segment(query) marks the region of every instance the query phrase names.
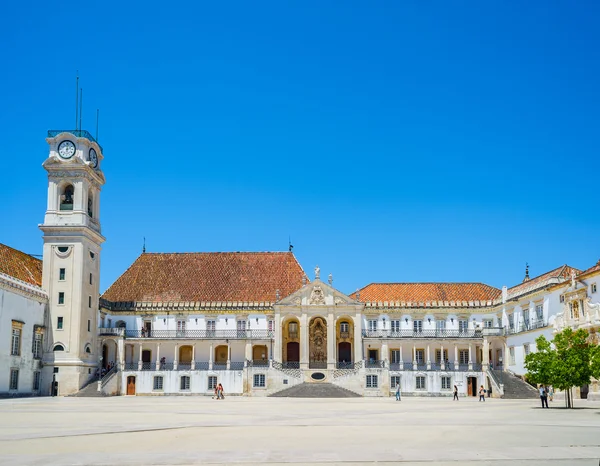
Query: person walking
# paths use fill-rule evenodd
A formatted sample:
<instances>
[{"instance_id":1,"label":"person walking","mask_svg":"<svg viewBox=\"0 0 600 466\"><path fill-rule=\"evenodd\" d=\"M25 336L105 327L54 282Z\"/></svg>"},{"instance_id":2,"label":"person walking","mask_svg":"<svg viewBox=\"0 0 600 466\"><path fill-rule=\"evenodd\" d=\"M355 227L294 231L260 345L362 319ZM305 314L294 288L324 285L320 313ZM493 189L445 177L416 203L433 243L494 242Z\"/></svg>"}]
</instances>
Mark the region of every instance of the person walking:
<instances>
[{"instance_id":1,"label":"person walking","mask_svg":"<svg viewBox=\"0 0 600 466\"><path fill-rule=\"evenodd\" d=\"M458 395L458 390L457 385L454 385L453 400L454 402L454 400L458 401L459 400Z\"/></svg>"},{"instance_id":2,"label":"person walking","mask_svg":"<svg viewBox=\"0 0 600 466\"><path fill-rule=\"evenodd\" d=\"M553 402L554 390L552 386L549 386L548 391L547 389L548 393L549 401Z\"/></svg>"},{"instance_id":3,"label":"person walking","mask_svg":"<svg viewBox=\"0 0 600 466\"><path fill-rule=\"evenodd\" d=\"M401 401L401 392L400 385L401 384L397 383L396 388L396 401Z\"/></svg>"},{"instance_id":4,"label":"person walking","mask_svg":"<svg viewBox=\"0 0 600 466\"><path fill-rule=\"evenodd\" d=\"M481 401L485 402L485 390L483 385L482 384L479 390L479 400L481 403Z\"/></svg>"},{"instance_id":5,"label":"person walking","mask_svg":"<svg viewBox=\"0 0 600 466\"><path fill-rule=\"evenodd\" d=\"M547 393L545 386L543 384L539 387L539 391L542 407L543 408L549 408L548 404L548 400Z\"/></svg>"},{"instance_id":6,"label":"person walking","mask_svg":"<svg viewBox=\"0 0 600 466\"><path fill-rule=\"evenodd\" d=\"M222 384L220 382L218 385L218 398L222 400L224 399L223 388Z\"/></svg>"}]
</instances>

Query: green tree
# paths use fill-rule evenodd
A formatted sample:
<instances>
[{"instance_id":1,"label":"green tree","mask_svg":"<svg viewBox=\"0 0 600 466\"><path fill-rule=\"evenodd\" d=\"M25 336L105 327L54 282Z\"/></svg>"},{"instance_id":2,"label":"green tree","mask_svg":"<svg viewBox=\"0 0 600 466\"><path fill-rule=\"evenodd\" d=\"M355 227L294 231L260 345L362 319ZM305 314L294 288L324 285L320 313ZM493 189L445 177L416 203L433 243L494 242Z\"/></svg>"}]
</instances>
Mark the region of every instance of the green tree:
<instances>
[{"instance_id":1,"label":"green tree","mask_svg":"<svg viewBox=\"0 0 600 466\"><path fill-rule=\"evenodd\" d=\"M556 352L551 346L551 343L542 335L536 339L536 351L528 354L525 359L525 367L527 371L526 377L529 382L536 384L540 384L551 385L553 382L553 368L555 364Z\"/></svg>"},{"instance_id":2,"label":"green tree","mask_svg":"<svg viewBox=\"0 0 600 466\"><path fill-rule=\"evenodd\" d=\"M553 366L553 387L566 391L567 399L567 407L571 408L573 406L572 387L585 385L590 383L592 372L591 360L592 347L588 341L589 334L586 330L582 329L574 331L570 328L566 328L562 332L555 335L553 341L556 351L556 355L555 362Z\"/></svg>"},{"instance_id":3,"label":"green tree","mask_svg":"<svg viewBox=\"0 0 600 466\"><path fill-rule=\"evenodd\" d=\"M565 399L567 407L573 407L572 387L589 384L592 376L600 370L600 351L597 346L590 344L588 340L589 335L587 331L582 328L574 332L571 328L567 328L561 332L555 335L551 345L545 337L541 336L536 340L537 351L529 354L525 359L525 367L528 372L526 376L530 382L538 384L552 385L554 388L565 392Z\"/></svg>"}]
</instances>

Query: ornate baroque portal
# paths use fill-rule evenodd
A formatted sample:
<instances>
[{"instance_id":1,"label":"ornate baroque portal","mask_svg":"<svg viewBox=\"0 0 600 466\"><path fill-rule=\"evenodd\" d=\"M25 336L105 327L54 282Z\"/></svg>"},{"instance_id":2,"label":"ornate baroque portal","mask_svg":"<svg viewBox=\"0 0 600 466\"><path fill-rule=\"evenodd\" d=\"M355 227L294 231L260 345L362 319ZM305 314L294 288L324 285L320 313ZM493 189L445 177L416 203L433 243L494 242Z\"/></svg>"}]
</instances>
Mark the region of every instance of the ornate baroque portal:
<instances>
[{"instance_id":1,"label":"ornate baroque portal","mask_svg":"<svg viewBox=\"0 0 600 466\"><path fill-rule=\"evenodd\" d=\"M320 317L315 317L311 322L310 326L309 343L310 358L309 363L309 367L313 369L325 369L327 366L327 325L325 320Z\"/></svg>"}]
</instances>

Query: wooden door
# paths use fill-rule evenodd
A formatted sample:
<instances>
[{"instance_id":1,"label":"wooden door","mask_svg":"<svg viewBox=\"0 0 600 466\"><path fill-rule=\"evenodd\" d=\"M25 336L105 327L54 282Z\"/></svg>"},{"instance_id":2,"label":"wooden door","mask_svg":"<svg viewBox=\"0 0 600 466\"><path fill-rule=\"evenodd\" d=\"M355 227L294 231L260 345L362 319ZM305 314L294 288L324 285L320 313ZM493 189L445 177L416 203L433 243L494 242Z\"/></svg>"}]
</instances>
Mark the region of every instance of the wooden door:
<instances>
[{"instance_id":1,"label":"wooden door","mask_svg":"<svg viewBox=\"0 0 600 466\"><path fill-rule=\"evenodd\" d=\"M467 380L467 384L468 396L473 396L472 379L470 376Z\"/></svg>"},{"instance_id":2,"label":"wooden door","mask_svg":"<svg viewBox=\"0 0 600 466\"><path fill-rule=\"evenodd\" d=\"M299 362L300 358L299 345L299 343L295 342L289 342L287 345L287 362Z\"/></svg>"},{"instance_id":3,"label":"wooden door","mask_svg":"<svg viewBox=\"0 0 600 466\"><path fill-rule=\"evenodd\" d=\"M128 376L127 381L127 395L134 395L136 394L135 383L135 376Z\"/></svg>"},{"instance_id":4,"label":"wooden door","mask_svg":"<svg viewBox=\"0 0 600 466\"><path fill-rule=\"evenodd\" d=\"M338 352L338 362L343 363L351 363L352 361L351 343L347 342L341 342L339 343Z\"/></svg>"},{"instance_id":5,"label":"wooden door","mask_svg":"<svg viewBox=\"0 0 600 466\"><path fill-rule=\"evenodd\" d=\"M102 356L103 360L102 363L102 367L106 369L107 366L109 361L108 360L108 349L106 345L103 345L102 352Z\"/></svg>"},{"instance_id":6,"label":"wooden door","mask_svg":"<svg viewBox=\"0 0 600 466\"><path fill-rule=\"evenodd\" d=\"M191 363L192 357L192 346L182 346L181 348L180 346L179 357L179 362L182 363L187 364Z\"/></svg>"}]
</instances>

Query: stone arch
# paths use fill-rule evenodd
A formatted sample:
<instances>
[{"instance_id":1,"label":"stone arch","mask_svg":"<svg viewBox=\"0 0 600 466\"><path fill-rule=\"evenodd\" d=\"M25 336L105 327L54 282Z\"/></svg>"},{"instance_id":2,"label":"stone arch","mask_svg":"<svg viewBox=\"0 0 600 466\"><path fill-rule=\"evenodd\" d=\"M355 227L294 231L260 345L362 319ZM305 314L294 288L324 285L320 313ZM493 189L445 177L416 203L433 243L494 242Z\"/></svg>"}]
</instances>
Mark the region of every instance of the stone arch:
<instances>
[{"instance_id":1,"label":"stone arch","mask_svg":"<svg viewBox=\"0 0 600 466\"><path fill-rule=\"evenodd\" d=\"M191 364L193 351L193 347L190 345L184 345L179 348L178 361L179 363L184 364Z\"/></svg>"},{"instance_id":2,"label":"stone arch","mask_svg":"<svg viewBox=\"0 0 600 466\"><path fill-rule=\"evenodd\" d=\"M300 333L301 331L299 319L295 314L284 318L281 324L282 346L282 362L291 366L292 367L299 367L301 350L300 345Z\"/></svg>"},{"instance_id":3,"label":"stone arch","mask_svg":"<svg viewBox=\"0 0 600 466\"><path fill-rule=\"evenodd\" d=\"M336 323L336 359L338 367L342 368L346 365L350 366L353 362L354 338L354 332L355 328L353 319L349 316L343 315L337 318Z\"/></svg>"},{"instance_id":4,"label":"stone arch","mask_svg":"<svg viewBox=\"0 0 600 466\"><path fill-rule=\"evenodd\" d=\"M219 345L215 347L214 352L214 363L217 364L226 364L227 362L229 349L227 345Z\"/></svg>"},{"instance_id":5,"label":"stone arch","mask_svg":"<svg viewBox=\"0 0 600 466\"><path fill-rule=\"evenodd\" d=\"M66 182L59 187L59 210L64 211L71 211L73 210L75 191L74 185L72 183Z\"/></svg>"}]
</instances>

